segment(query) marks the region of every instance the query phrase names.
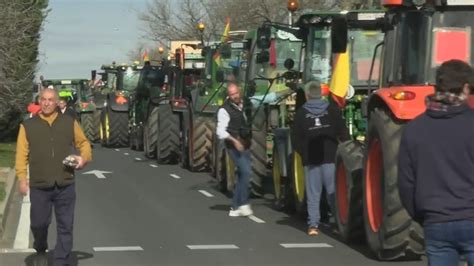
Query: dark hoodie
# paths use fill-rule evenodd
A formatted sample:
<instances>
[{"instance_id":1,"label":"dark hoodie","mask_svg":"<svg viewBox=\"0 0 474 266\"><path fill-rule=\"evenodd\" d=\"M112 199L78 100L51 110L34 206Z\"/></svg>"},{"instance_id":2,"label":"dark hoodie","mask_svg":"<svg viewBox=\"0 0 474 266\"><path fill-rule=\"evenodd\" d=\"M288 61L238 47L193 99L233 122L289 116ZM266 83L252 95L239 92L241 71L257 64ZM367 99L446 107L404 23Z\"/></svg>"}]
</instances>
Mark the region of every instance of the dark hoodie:
<instances>
[{"instance_id":1,"label":"dark hoodie","mask_svg":"<svg viewBox=\"0 0 474 266\"><path fill-rule=\"evenodd\" d=\"M327 163L334 163L338 143L350 139L349 133L342 115L341 111L336 104L329 103L321 99L311 99L305 103L302 107L297 110L295 117L292 134L294 147L302 157L303 161L303 165L319 165Z\"/></svg>"},{"instance_id":2,"label":"dark hoodie","mask_svg":"<svg viewBox=\"0 0 474 266\"><path fill-rule=\"evenodd\" d=\"M474 110L471 110L465 105L449 107L447 111L428 110L424 113L406 125L401 140L399 156L399 178L398 183L401 200L410 215L421 224L428 224L462 220L469 220L474 221Z\"/></svg>"}]
</instances>

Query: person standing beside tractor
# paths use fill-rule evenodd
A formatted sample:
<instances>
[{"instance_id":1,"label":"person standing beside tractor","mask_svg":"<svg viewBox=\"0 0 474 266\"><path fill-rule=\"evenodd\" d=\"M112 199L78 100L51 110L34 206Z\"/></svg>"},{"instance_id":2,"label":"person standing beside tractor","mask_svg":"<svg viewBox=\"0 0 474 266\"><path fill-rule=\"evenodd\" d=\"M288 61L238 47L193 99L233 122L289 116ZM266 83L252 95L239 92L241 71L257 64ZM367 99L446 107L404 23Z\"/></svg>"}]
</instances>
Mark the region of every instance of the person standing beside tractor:
<instances>
[{"instance_id":1,"label":"person standing beside tractor","mask_svg":"<svg viewBox=\"0 0 474 266\"><path fill-rule=\"evenodd\" d=\"M68 115L73 118L76 119L76 114L73 108L69 106L68 105L68 99L64 97L61 97L58 102L58 108L61 114Z\"/></svg>"},{"instance_id":2,"label":"person standing beside tractor","mask_svg":"<svg viewBox=\"0 0 474 266\"><path fill-rule=\"evenodd\" d=\"M320 212L320 203L322 188L325 187L328 203L332 210L334 210L335 176L335 160L337 147L339 143L351 139L340 109L335 104L331 104L322 98L321 81L315 80L308 83L304 87L307 102L298 109L295 115L294 126L294 141L296 150L302 157L305 174L305 185L307 198L308 226L308 235L313 236L318 235L318 229L321 217Z\"/></svg>"},{"instance_id":3,"label":"person standing beside tractor","mask_svg":"<svg viewBox=\"0 0 474 266\"><path fill-rule=\"evenodd\" d=\"M249 149L251 141L251 130L243 109L243 102L241 96L241 91L236 83L229 83L227 90L228 97L224 103L219 109L217 115L217 124L216 133L218 138L225 141L227 151L237 167L238 179L234 191L231 210L229 212L229 216L233 217L242 216L248 216L253 214L249 201L249 185L251 173L251 153Z\"/></svg>"},{"instance_id":4,"label":"person standing beside tractor","mask_svg":"<svg viewBox=\"0 0 474 266\"><path fill-rule=\"evenodd\" d=\"M73 225L76 194L74 182L74 170L83 168L88 161L92 158L90 145L77 121L68 116L58 114L57 105L59 96L54 89L43 89L40 94L41 113L37 116L27 120L21 124L17 139L16 160L16 172L19 182L19 192L25 196L30 190L31 213L30 211L31 230L34 238L33 248L37 251L39 260L46 260L45 252L48 248L48 229L51 222L51 213L54 206L57 228L57 242L54 251L54 266L67 265L73 246ZM71 155L74 146L80 151L80 155ZM29 181L26 175L29 164Z\"/></svg>"},{"instance_id":5,"label":"person standing beside tractor","mask_svg":"<svg viewBox=\"0 0 474 266\"><path fill-rule=\"evenodd\" d=\"M467 101L470 89L469 82L474 70L466 63L459 60L451 60L443 63L437 70L436 77L435 93L426 98L427 109L424 113L407 124L402 134L399 153L398 184L401 201L410 216L424 227L425 245L429 265L436 266L459 265L460 256L464 256L469 261L469 265L474 265L474 195L473 191L474 177L474 111L469 108Z\"/></svg>"}]
</instances>

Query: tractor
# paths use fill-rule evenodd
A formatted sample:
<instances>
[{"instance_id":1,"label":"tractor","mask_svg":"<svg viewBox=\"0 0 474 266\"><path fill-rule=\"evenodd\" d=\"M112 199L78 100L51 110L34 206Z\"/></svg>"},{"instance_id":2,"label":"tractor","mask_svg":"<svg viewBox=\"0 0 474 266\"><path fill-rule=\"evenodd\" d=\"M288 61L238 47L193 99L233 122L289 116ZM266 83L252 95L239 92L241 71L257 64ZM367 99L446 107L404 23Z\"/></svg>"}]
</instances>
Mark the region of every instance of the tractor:
<instances>
[{"instance_id":1,"label":"tractor","mask_svg":"<svg viewBox=\"0 0 474 266\"><path fill-rule=\"evenodd\" d=\"M103 70L102 77L104 85L101 89L99 94L104 96L104 106L101 112L100 134L101 144L106 147L127 147L129 143L129 105L130 97L136 89L140 72L143 66L138 65L128 65L124 64L120 65L114 63L110 65L102 65L101 69Z\"/></svg>"},{"instance_id":2,"label":"tractor","mask_svg":"<svg viewBox=\"0 0 474 266\"><path fill-rule=\"evenodd\" d=\"M474 22L470 17L474 14L474 2L465 0L383 0L386 11L383 24L384 40L374 48L372 66L376 65L379 57L381 68L371 67L370 76L380 76L377 88L372 88L370 82L366 94L366 99L359 108L365 124L365 132L355 143L343 144L339 147L336 164L336 217L340 231L349 239L364 233L370 250L381 260L408 259L417 259L424 253L422 228L410 218L400 201L397 183L398 171L397 167L400 138L405 124L425 111L425 97L434 93L435 76L436 68L445 61L452 59L461 59L472 65L473 38L472 33Z\"/></svg>"}]
</instances>

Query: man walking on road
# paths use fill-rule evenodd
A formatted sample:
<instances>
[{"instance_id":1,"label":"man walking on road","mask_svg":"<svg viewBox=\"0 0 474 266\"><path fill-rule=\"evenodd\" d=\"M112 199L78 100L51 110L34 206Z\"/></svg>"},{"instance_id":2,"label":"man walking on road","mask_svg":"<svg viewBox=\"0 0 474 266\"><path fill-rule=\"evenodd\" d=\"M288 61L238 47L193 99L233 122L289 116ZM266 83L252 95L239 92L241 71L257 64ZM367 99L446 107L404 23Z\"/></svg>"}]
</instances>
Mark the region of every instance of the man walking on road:
<instances>
[{"instance_id":1,"label":"man walking on road","mask_svg":"<svg viewBox=\"0 0 474 266\"><path fill-rule=\"evenodd\" d=\"M69 116L58 114L57 104L59 99L57 92L53 89L45 89L41 91L40 98L41 113L23 123L20 127L17 141L16 160L16 173L19 180L19 191L25 196L30 190L31 213L30 211L31 229L34 239L33 247L39 255L44 255L48 247L47 241L48 229L51 222L51 213L54 205L57 227L57 241L54 253L54 266L60 266L67 265L73 247L73 226L75 202L76 198L74 180L74 170L83 168L87 162L91 160L91 147L77 122ZM71 154L74 145L80 152L80 156L73 155L76 165L75 167L63 165L63 160ZM27 170L29 164L29 181L27 177Z\"/></svg>"},{"instance_id":2,"label":"man walking on road","mask_svg":"<svg viewBox=\"0 0 474 266\"><path fill-rule=\"evenodd\" d=\"M421 115L407 124L402 135L399 154L398 181L399 191L402 203L411 217L424 227L425 243L429 266L444 266L459 265L460 256L464 256L469 261L469 265L474 265L474 140L474 110L470 109L467 103L469 92L469 79L473 74L472 68L467 64L458 60L453 60L443 63L436 72L436 80L435 93L426 98L427 110Z\"/></svg>"},{"instance_id":3,"label":"man walking on road","mask_svg":"<svg viewBox=\"0 0 474 266\"><path fill-rule=\"evenodd\" d=\"M240 89L236 83L230 83L227 88L228 98L218 110L217 119L217 126L216 133L218 138L225 141L226 147L229 155L237 167L238 175L238 179L235 187L232 202L232 206L228 216L234 217L239 216L248 216L254 214L248 202L249 196L249 182L251 174L251 154L249 149L251 141L251 130L244 112Z\"/></svg>"},{"instance_id":4,"label":"man walking on road","mask_svg":"<svg viewBox=\"0 0 474 266\"><path fill-rule=\"evenodd\" d=\"M318 235L318 228L320 221L320 203L322 188L326 188L327 200L332 210L334 210L335 176L335 159L338 143L351 139L340 109L335 105L330 104L326 100L322 99L321 86L320 81L310 81L304 88L307 100L308 101L297 110L294 122L294 141L296 150L302 157L305 174L305 184L307 201L308 223L308 235L313 236Z\"/></svg>"}]
</instances>

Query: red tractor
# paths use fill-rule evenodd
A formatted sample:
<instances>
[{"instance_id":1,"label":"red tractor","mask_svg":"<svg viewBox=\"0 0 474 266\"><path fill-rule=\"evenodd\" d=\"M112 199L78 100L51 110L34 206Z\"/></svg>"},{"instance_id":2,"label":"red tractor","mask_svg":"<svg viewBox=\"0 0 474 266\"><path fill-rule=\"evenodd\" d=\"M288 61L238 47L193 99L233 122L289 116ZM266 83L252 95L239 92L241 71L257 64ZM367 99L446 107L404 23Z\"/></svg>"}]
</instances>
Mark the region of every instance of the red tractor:
<instances>
[{"instance_id":1,"label":"red tractor","mask_svg":"<svg viewBox=\"0 0 474 266\"><path fill-rule=\"evenodd\" d=\"M473 65L474 40L472 30L474 26L474 0L382 0L386 10L384 21L384 41L374 50L374 58L381 57L380 79L377 90L368 90L368 101L362 108L367 124L365 139L361 142L354 141L351 145L340 145L336 162L336 211L335 215L341 235L347 240L353 239L365 231L367 243L379 260L392 260L401 258L418 259L424 252L422 228L410 218L400 201L397 183L397 169L400 138L404 125L425 111L425 98L434 92L435 76L436 69L442 62L452 59L461 59Z\"/></svg>"}]
</instances>

